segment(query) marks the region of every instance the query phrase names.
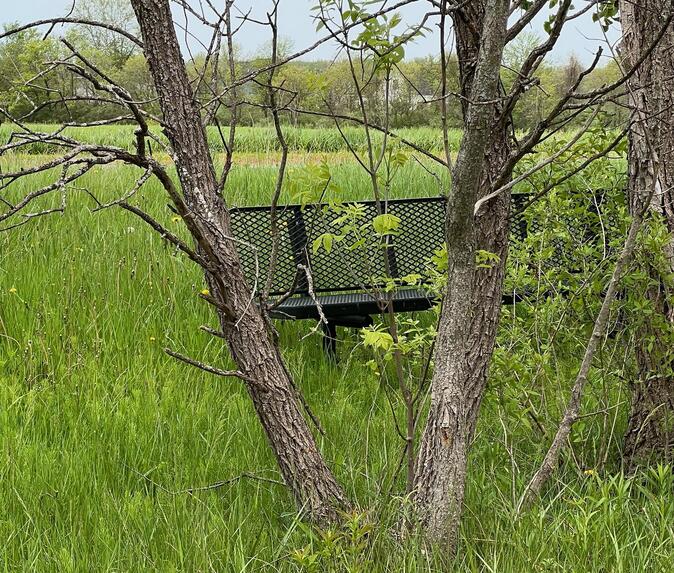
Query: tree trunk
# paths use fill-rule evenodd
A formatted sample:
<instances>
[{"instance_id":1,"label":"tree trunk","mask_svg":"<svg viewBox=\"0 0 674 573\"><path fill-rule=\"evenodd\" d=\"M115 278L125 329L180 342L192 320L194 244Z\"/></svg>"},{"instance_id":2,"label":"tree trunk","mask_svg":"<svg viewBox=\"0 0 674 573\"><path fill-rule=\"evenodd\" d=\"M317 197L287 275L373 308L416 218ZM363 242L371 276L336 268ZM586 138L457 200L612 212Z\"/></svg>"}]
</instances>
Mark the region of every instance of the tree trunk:
<instances>
[{"instance_id":1,"label":"tree trunk","mask_svg":"<svg viewBox=\"0 0 674 573\"><path fill-rule=\"evenodd\" d=\"M674 31L671 25L653 52L649 55L629 82L632 125L629 136L629 169L628 196L630 209L633 215L653 189L649 210L664 221L670 234L670 241L665 247L664 255L668 262L668 270L674 273L674 136L674 92L671 87L674 74ZM663 461L671 458L671 449L674 444L674 378L672 374L671 347L663 338L661 325L674 322L674 306L670 292L653 265L645 263L643 271L652 280L646 294L657 314L637 334L636 350L637 376L630 384L631 404L624 444L624 455L628 470L633 470L639 462L651 460ZM645 47L652 44L661 30L663 17L672 11L672 0L645 0L635 3L630 0L621 0L620 4L623 39L621 50L625 68L630 68L640 58Z\"/></svg>"},{"instance_id":2,"label":"tree trunk","mask_svg":"<svg viewBox=\"0 0 674 573\"><path fill-rule=\"evenodd\" d=\"M203 124L191 89L175 32L168 0L131 0L141 29L145 52L158 95L163 116L163 126L172 148L186 208L183 216L202 254L211 265L205 276L218 311L225 339L240 371L277 460L284 479L299 506L317 520L335 518L337 507L348 507L348 501L323 459L299 405L299 396L285 367L271 329L254 303L237 255L235 242L231 237L229 212L219 193L214 167L210 156Z\"/></svg>"},{"instance_id":3,"label":"tree trunk","mask_svg":"<svg viewBox=\"0 0 674 573\"><path fill-rule=\"evenodd\" d=\"M475 202L489 191L489 174L498 172L508 152L506 129L502 124L497 104L492 103L499 95L499 73L504 42L509 1L497 0L489 3L473 2L453 13L461 72L462 91L466 98L464 107L465 131L454 169L447 213L446 234L448 257L448 280L436 342L429 414L421 441L415 480L415 503L423 529L430 540L455 546L465 487L468 451L486 381L487 370L493 349L501 303L503 275L507 249L509 193L498 196L477 218L473 214ZM475 269L476 249L488 250L500 255L500 262L489 269Z\"/></svg>"}]
</instances>

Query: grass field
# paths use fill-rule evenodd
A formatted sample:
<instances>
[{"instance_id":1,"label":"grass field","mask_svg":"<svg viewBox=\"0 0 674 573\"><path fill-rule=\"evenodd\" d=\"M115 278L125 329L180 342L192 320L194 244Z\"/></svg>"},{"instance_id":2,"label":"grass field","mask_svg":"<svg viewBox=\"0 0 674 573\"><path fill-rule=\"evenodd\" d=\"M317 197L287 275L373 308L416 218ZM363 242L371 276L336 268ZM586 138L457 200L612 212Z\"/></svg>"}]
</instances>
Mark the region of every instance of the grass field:
<instances>
[{"instance_id":1,"label":"grass field","mask_svg":"<svg viewBox=\"0 0 674 573\"><path fill-rule=\"evenodd\" d=\"M170 359L161 350L165 345L226 368L228 359L220 344L198 329L214 319L198 292L203 286L201 274L128 213L110 210L91 215L86 194L73 194L66 214L45 218L0 237L0 565L7 571L300 571L296 550L319 551L322 545L297 521L289 494L276 484L248 479L190 494L183 490L209 485L248 472L278 480L275 465L244 389L236 382L215 378ZM669 470L624 478L611 476L612 462L595 472L602 417L589 417L576 437L578 468L568 459L545 497L517 520L514 516L514 492L520 492L547 444L504 399L503 389L524 384L517 369L499 368L487 394L472 457L457 571L594 571L598 572L671 571L674 566L674 485ZM387 526L405 506L400 482L390 484L402 445L394 431L384 390L362 364L368 357L355 332L344 332L339 366L326 360L309 323L279 323L283 353L302 391L327 430L320 446L350 496L379 524L364 550L353 553L347 543L333 571L441 571L438 555L387 534ZM228 192L230 204L256 204L268 200L275 172L265 148L248 149L251 161L234 169ZM548 405L542 419L553 428L577 362L570 358L549 372ZM408 163L391 192L399 197L437 194L436 180L417 164ZM133 171L114 166L95 173L83 183L109 198L133 186ZM343 157L335 154L335 177L352 198L366 196L365 177ZM149 184L142 203L168 225L175 225L158 186ZM625 399L618 383L608 391L615 405ZM511 321L505 320L500 342L507 349ZM593 382L599 387L617 380L597 374ZM11 157L4 162L36 161L34 157ZM623 412L615 420L615 435L620 435ZM303 142L296 151L340 151L336 149L307 149ZM590 397L587 412L597 400Z\"/></svg>"},{"instance_id":2,"label":"grass field","mask_svg":"<svg viewBox=\"0 0 674 573\"><path fill-rule=\"evenodd\" d=\"M336 128L298 128L286 127L284 133L290 151L313 153L331 153L348 150L344 140ZM131 149L134 141L133 134L134 127L127 125L114 125L94 128L67 128L63 133L85 142L111 145ZM237 130L236 151L246 153L267 153L281 150L273 127L239 127ZM420 127L395 130L399 137L407 140L429 151L440 151L443 146L441 133L438 129ZM366 143L365 132L357 127L344 126L342 130L354 148L362 148ZM215 152L223 152L225 148L217 128L210 126L207 131L210 147ZM34 144L24 151L28 153L39 154L52 151L54 148L44 144ZM456 152L460 141L461 131L456 129L450 131L450 147ZM6 140L12 132L9 124L0 124L0 140ZM31 126L36 130L50 133L56 129L55 125L44 124ZM380 141L383 136L375 132L372 136L374 142ZM228 134L226 129L222 132L226 138ZM155 127L154 131L159 134L161 130Z\"/></svg>"}]
</instances>

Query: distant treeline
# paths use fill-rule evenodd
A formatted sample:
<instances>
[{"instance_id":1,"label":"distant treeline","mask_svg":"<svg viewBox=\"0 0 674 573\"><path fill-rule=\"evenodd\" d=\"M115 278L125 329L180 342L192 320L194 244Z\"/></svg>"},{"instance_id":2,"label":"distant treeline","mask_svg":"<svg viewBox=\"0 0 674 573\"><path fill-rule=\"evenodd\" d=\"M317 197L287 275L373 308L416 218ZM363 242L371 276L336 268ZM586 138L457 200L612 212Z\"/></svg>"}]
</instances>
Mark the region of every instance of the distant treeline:
<instances>
[{"instance_id":1,"label":"distant treeline","mask_svg":"<svg viewBox=\"0 0 674 573\"><path fill-rule=\"evenodd\" d=\"M87 122L117 118L123 123L126 110L112 102L110 96L95 90L91 83L59 66L50 66L51 62L72 58L72 54L64 44L35 30L28 30L0 43L0 105L12 115L29 122ZM286 106L283 121L298 127L334 127L334 120L321 114L332 113L348 116L360 116L357 97L347 61L294 61L283 66L275 74L274 85L282 86L279 98ZM392 73L389 86L389 117L391 127L439 126L440 67L436 57L429 57L404 61ZM69 40L112 79L125 87L151 113L159 114L154 90L144 56L128 42L110 40L73 27L68 32ZM541 65L534 84L530 87L513 114L515 129L526 129L541 119L561 94L574 84L583 67L575 57L557 65ZM214 120L225 126L230 123L230 95L243 105L238 106L238 121L241 126L270 125L268 75L262 73L258 78L227 92ZM214 79L212 62L206 66L209 70L203 78L204 57L196 55L190 69L198 94L206 101L213 98L213 93L225 93L230 73L224 52L217 63L217 79ZM368 79L363 95L372 122L383 123L386 79L382 75ZM507 91L514 79L530 44L537 40L529 36L509 49L502 74L503 87ZM611 62L598 68L584 80L583 88L592 88L615 80L619 73L616 65ZM268 64L267 57L236 60L235 75L239 79ZM624 121L627 113L618 103L608 103L604 108L603 120L609 127ZM461 127L460 101L452 97L449 101L449 124L454 127ZM456 61L450 61L448 90L459 92Z\"/></svg>"}]
</instances>

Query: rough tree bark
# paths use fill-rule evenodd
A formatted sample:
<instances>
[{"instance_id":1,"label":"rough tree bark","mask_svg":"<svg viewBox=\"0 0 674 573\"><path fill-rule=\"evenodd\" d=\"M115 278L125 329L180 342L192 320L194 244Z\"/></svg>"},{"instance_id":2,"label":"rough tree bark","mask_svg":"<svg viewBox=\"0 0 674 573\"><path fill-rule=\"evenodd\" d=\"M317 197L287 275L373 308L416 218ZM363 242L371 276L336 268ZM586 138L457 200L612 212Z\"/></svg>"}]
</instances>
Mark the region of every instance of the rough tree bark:
<instances>
[{"instance_id":1,"label":"rough tree bark","mask_svg":"<svg viewBox=\"0 0 674 573\"><path fill-rule=\"evenodd\" d=\"M674 272L674 161L674 91L671 86L674 75L674 29L671 25L656 47L629 82L630 104L632 108L632 126L629 136L629 169L628 196L631 213L636 212L646 196L654 189L649 210L663 219L670 233L670 239L664 253L669 262L669 269ZM632 471L638 463L650 459L662 460L671 458L671 449L674 444L674 378L671 371L671 348L661 340L657 329L645 324L638 334L635 348L637 367L637 378L630 383L631 404L624 444L624 452L627 468ZM627 69L640 57L645 46L653 42L660 30L663 15L670 13L673 8L672 0L620 0L620 9L623 34L621 53ZM651 265L646 264L643 270L651 277L653 285L646 294L661 317L670 323L674 321L674 304L672 295L662 283Z\"/></svg>"},{"instance_id":2,"label":"rough tree bark","mask_svg":"<svg viewBox=\"0 0 674 573\"><path fill-rule=\"evenodd\" d=\"M421 525L429 540L455 546L465 487L468 451L486 381L487 370L493 349L500 309L505 260L507 252L509 193L499 194L477 218L473 214L476 200L488 193L491 174L500 172L508 153L507 120L501 116L499 102L499 73L505 39L509 1L496 0L487 2L471 2L452 12L456 33L464 107L465 131L452 176L453 182L448 204L446 231L449 269L434 356L435 368L431 385L431 405L418 456L414 499ZM499 254L500 262L489 269L476 270L475 257L478 248Z\"/></svg>"},{"instance_id":3,"label":"rough tree bark","mask_svg":"<svg viewBox=\"0 0 674 573\"><path fill-rule=\"evenodd\" d=\"M272 331L255 304L238 259L236 245L231 235L229 213L223 198L219 195L215 171L209 152L204 127L190 85L176 35L168 0L131 0L141 30L145 53L159 98L163 116L163 128L170 142L186 206L183 216L202 254L212 266L206 274L213 302L217 308L224 337L242 376L285 480L299 506L313 518L319 520L334 518L338 507L348 507L349 503L323 458L299 406L298 393L284 364Z\"/></svg>"}]
</instances>

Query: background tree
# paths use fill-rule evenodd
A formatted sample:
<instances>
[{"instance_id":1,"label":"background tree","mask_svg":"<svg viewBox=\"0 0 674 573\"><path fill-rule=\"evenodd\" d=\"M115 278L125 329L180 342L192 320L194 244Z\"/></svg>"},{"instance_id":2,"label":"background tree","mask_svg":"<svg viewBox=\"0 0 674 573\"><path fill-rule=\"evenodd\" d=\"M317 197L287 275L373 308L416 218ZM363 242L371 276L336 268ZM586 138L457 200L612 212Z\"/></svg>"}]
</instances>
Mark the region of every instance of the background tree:
<instances>
[{"instance_id":1,"label":"background tree","mask_svg":"<svg viewBox=\"0 0 674 573\"><path fill-rule=\"evenodd\" d=\"M0 101L3 108L16 117L25 117L29 115L33 121L47 120L54 118L54 110L45 105L54 97L52 90L57 91L69 86L67 80L60 74L44 75L44 62L59 59L60 49L57 42L50 39L44 41L36 30L30 29L13 35L4 42L0 54ZM6 26L7 30L15 26Z\"/></svg>"},{"instance_id":2,"label":"background tree","mask_svg":"<svg viewBox=\"0 0 674 573\"><path fill-rule=\"evenodd\" d=\"M417 509L430 538L454 546L464 493L468 451L486 378L486 370L493 347L500 306L503 265L497 265L478 278L475 272L475 253L478 248L484 248L505 260L507 239L509 194L499 197L484 220L475 220L473 211L493 168L498 170L509 151L508 120L498 121L498 107L491 102L498 100L501 59L506 40L506 27L509 2L498 0L492 5L473 3L470 7L449 11L449 4L442 3L443 28L447 11L454 18L464 108L465 130L452 176L452 185L448 200L446 231L448 274L435 350L429 414L421 442L414 486Z\"/></svg>"},{"instance_id":3,"label":"background tree","mask_svg":"<svg viewBox=\"0 0 674 573\"><path fill-rule=\"evenodd\" d=\"M540 143L595 105L603 103L635 70L632 66L618 82L589 91L580 90L581 83L598 66L600 50L590 66L581 72L545 115L520 138L513 133L512 116L524 93L538 83L536 75L560 36L563 27L577 16L570 0L561 0L545 24L547 36L527 54L507 91L500 83L500 68L504 46L514 40L541 11L547 2L528 3L519 19L503 31L501 10L509 10L499 3L475 2L458 6L444 2L436 3L440 10L441 50L444 58L444 18L451 17L454 23L459 66L464 133L452 177L448 201L446 232L448 261L447 286L443 299L434 358L430 411L421 442L415 484L417 508L427 532L432 539L454 545L463 501L469 451L485 389L499 321L505 264L508 248L510 194L514 186L553 161L574 144L596 116L596 111L584 118L585 127L559 150L540 164L513 178L516 165ZM562 181L617 146L622 138L619 134L613 141L566 174ZM477 252L488 253L495 263L488 265L476 265ZM560 180L537 192L543 195ZM443 122L446 126L446 112L443 108Z\"/></svg>"},{"instance_id":4,"label":"background tree","mask_svg":"<svg viewBox=\"0 0 674 573\"><path fill-rule=\"evenodd\" d=\"M620 16L623 32L621 48L622 66L629 68L642 57L643 49L662 35L662 39L628 82L628 100L632 118L629 136L629 165L628 198L631 214L636 212L649 200L649 210L653 223L649 248L642 254L640 272L644 280L633 285L629 295L633 300L632 314L638 332L635 345L637 371L630 382L631 405L625 437L624 452L627 466L633 469L637 463L653 458L664 461L670 459L674 442L674 355L671 350L674 340L674 295L672 290L674 273L674 99L671 83L674 72L674 29L670 27L662 34L661 15L671 13L674 4L669 0L643 0L637 4L629 1L620 1Z\"/></svg>"},{"instance_id":5,"label":"background tree","mask_svg":"<svg viewBox=\"0 0 674 573\"><path fill-rule=\"evenodd\" d=\"M62 174L58 181L42 189L29 191L19 202L2 201L5 208L0 221L5 221L20 213L36 199L56 190L65 194L69 185L96 166L120 162L136 166L143 170L130 197L153 175L157 178L194 240L194 247L190 247L146 213L121 198L111 203L99 202L99 208L119 206L137 215L203 268L209 289L203 296L216 310L220 323L220 330L208 329L213 335L227 343L239 370L227 371L201 365L210 372L243 381L278 461L283 478L300 508L315 520L335 519L337 508L349 507L349 503L323 459L302 411L302 401L281 356L275 332L262 307L255 304L252 287L248 285L237 255L237 243L231 232L228 210L222 195L232 163L233 146L229 145L224 167L217 176L209 150L200 105L196 99L178 43L169 0L133 0L132 4L140 29L142 40L125 31L126 37L143 48L160 105L162 130L168 140L178 176L178 185L160 162L152 157L150 142L163 145L148 123L148 113L134 97L69 42L64 42L72 57L52 63L71 73L131 115L137 126L133 153L111 146L84 144L57 132L44 134L22 126L2 150L16 149L34 142L53 143L68 150L58 159L18 172L3 172L0 176L5 187L20 177L59 167ZM214 27L214 33L233 40L232 2L228 2ZM276 46L275 9L268 19ZM91 21L91 26L109 30L110 23ZM63 211L63 206L35 213L41 215ZM194 364L198 364L169 350L172 355ZM275 49L269 67L275 68L276 54ZM232 139L237 125L231 123L230 132ZM83 94L82 101L91 100L90 94Z\"/></svg>"},{"instance_id":6,"label":"background tree","mask_svg":"<svg viewBox=\"0 0 674 573\"><path fill-rule=\"evenodd\" d=\"M138 25L131 4L126 0L78 0L75 4L74 15L79 18L105 23L127 31L134 35L138 33ZM128 39L111 30L105 28L86 26L81 26L76 29L85 40L98 54L109 58L110 62L114 67L121 68L131 56L138 52L138 46Z\"/></svg>"}]
</instances>

